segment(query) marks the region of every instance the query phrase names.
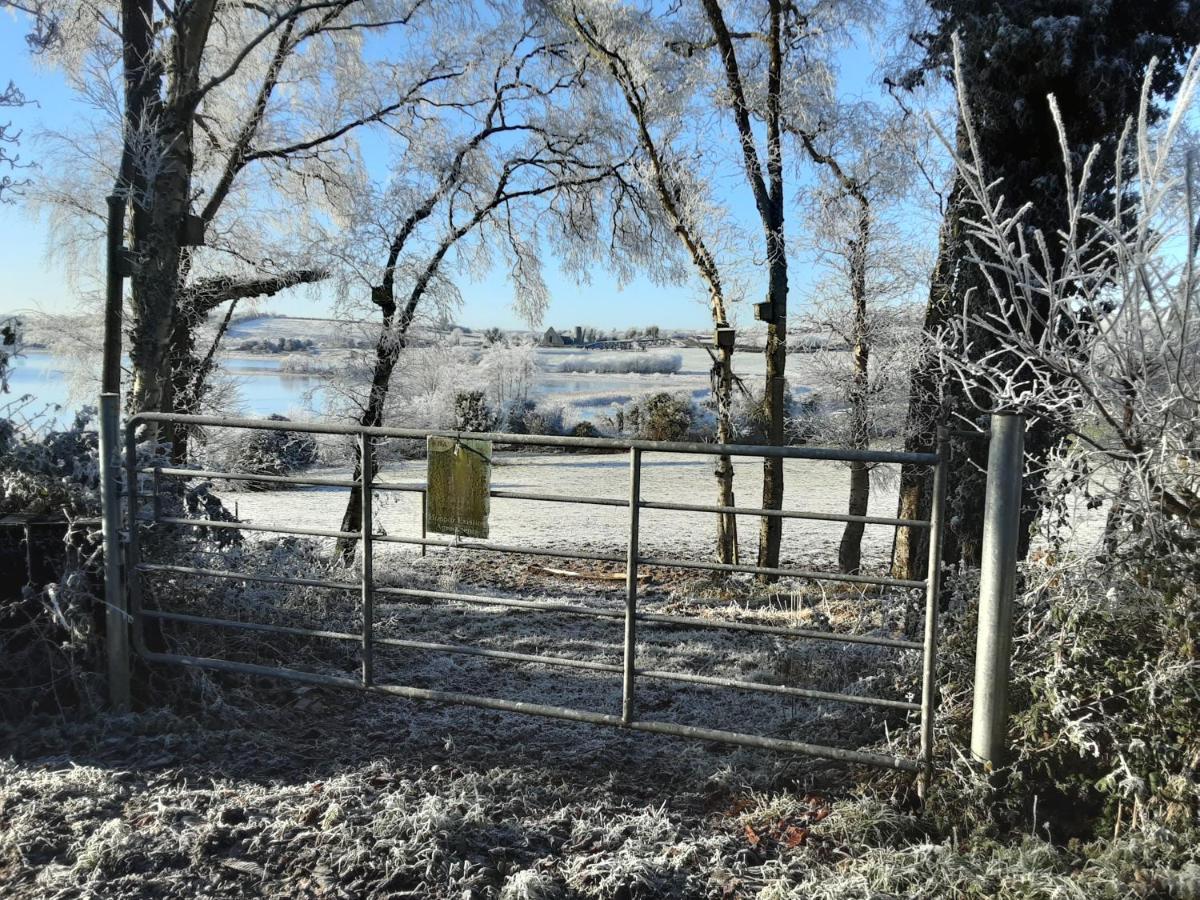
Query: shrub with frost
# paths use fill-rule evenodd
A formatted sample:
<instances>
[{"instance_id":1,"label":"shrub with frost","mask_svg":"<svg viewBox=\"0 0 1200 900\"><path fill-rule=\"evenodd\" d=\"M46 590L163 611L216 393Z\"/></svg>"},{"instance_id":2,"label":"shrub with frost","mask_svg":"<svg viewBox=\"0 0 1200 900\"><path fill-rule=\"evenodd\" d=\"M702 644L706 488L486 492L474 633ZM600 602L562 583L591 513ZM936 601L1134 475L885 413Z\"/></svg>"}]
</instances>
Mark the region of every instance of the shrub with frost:
<instances>
[{"instance_id":1,"label":"shrub with frost","mask_svg":"<svg viewBox=\"0 0 1200 900\"><path fill-rule=\"evenodd\" d=\"M558 365L557 371L564 373L599 374L674 374L681 370L683 362L682 355L675 353L632 353L614 352L602 354L590 353L568 357Z\"/></svg>"},{"instance_id":2,"label":"shrub with frost","mask_svg":"<svg viewBox=\"0 0 1200 900\"><path fill-rule=\"evenodd\" d=\"M240 432L225 448L225 459L229 472L276 476L284 476L298 473L314 465L318 459L318 447L312 436L306 433L289 431L282 427L278 430L248 430ZM244 481L247 490L266 490L289 487L271 482ZM285 423L290 420L280 415L270 415L269 420Z\"/></svg>"}]
</instances>

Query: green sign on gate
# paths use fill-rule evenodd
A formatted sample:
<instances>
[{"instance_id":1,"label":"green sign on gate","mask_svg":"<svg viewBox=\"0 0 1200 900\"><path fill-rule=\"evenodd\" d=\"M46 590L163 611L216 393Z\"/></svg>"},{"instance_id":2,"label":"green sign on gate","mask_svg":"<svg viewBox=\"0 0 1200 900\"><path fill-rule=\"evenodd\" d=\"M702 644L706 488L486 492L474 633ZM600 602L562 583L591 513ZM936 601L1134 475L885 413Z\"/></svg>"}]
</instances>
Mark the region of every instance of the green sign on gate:
<instances>
[{"instance_id":1,"label":"green sign on gate","mask_svg":"<svg viewBox=\"0 0 1200 900\"><path fill-rule=\"evenodd\" d=\"M489 536L490 478L492 445L490 441L451 437L429 436L427 440L427 506L428 528L432 532L468 537L485 538Z\"/></svg>"}]
</instances>

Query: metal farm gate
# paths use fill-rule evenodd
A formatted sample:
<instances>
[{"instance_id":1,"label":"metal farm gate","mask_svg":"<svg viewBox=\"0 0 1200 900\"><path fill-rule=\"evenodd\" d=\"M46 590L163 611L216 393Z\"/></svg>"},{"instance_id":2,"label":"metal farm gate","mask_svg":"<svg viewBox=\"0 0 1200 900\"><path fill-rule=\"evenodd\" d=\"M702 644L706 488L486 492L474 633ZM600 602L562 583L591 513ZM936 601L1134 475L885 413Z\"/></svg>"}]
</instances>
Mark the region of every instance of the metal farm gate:
<instances>
[{"instance_id":1,"label":"metal farm gate","mask_svg":"<svg viewBox=\"0 0 1200 900\"><path fill-rule=\"evenodd\" d=\"M135 652L148 662L189 666L378 692L418 700L457 704L782 751L928 774L931 763L941 555L947 432L939 428L937 453L733 445L503 434L436 432L398 428L343 427L308 423L142 413L125 424L125 466L128 523L150 521L164 527L230 529L359 541L362 580L293 578L145 561L141 556L138 526L126 529L126 596ZM624 554L579 551L426 536L423 520L421 538L372 533L375 492L415 492L422 495L422 521L425 513L425 483L384 481L372 475L374 442L386 438L425 439L432 435L461 440L489 440L497 444L627 453L629 480L628 499L492 489L490 497L510 501L593 505L628 509L627 544ZM640 491L645 454L728 456L921 465L934 469L934 495L930 520L650 501ZM756 566L644 555L639 549L639 516L646 509L839 522L930 529L927 580ZM924 592L923 637L920 641L658 613L639 608L638 569L643 566L754 574L919 590ZM641 625L696 629L729 629L797 639L873 645L922 653L920 703L674 671L647 670L638 665L638 632ZM639 716L638 683L650 679L918 712L921 720L920 756L915 759L744 733L646 719ZM484 551L625 564L624 609L379 585L373 575L373 546L380 542ZM617 664L480 647L375 636L375 598L391 597L603 618L623 626L623 664ZM356 437L362 458L363 480L310 476L275 476L138 465L137 434L143 426L175 423L212 428L255 429ZM621 690L621 715L377 681L373 657L378 646L611 673ZM157 609L143 602L143 575L150 573L288 585L352 592L360 598L361 630L350 633L199 616L183 611ZM348 531L164 516L159 491L165 480L197 478L364 489L360 528ZM360 646L361 675L357 678L228 660L150 651L144 641L144 622L148 619L353 642Z\"/></svg>"}]
</instances>

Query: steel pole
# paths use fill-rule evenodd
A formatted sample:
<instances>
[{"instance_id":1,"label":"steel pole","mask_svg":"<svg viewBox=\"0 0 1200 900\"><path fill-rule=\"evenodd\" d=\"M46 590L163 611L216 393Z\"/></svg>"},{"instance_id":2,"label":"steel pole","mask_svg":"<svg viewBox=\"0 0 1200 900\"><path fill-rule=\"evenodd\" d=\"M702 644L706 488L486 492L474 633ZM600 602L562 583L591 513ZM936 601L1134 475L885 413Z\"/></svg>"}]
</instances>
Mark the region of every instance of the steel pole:
<instances>
[{"instance_id":1,"label":"steel pole","mask_svg":"<svg viewBox=\"0 0 1200 900\"><path fill-rule=\"evenodd\" d=\"M100 475L105 583L107 664L110 705L118 711L128 710L130 703L130 671L127 597L123 583L120 496L120 480L122 443L120 433L120 392L124 262L123 236L126 204L123 196L112 194L107 199L108 211L106 235L106 287L100 405ZM132 518L129 527L137 527Z\"/></svg>"},{"instance_id":2,"label":"steel pole","mask_svg":"<svg viewBox=\"0 0 1200 900\"><path fill-rule=\"evenodd\" d=\"M420 509L420 523L422 543L420 549L420 555L424 558L427 554L427 546L424 542L427 538L427 510L428 506L427 499L427 491L423 489L420 492L421 511Z\"/></svg>"},{"instance_id":3,"label":"steel pole","mask_svg":"<svg viewBox=\"0 0 1200 900\"><path fill-rule=\"evenodd\" d=\"M936 670L943 528L946 478L949 449L947 428L943 425L937 427L936 450L939 460L934 469L933 492L931 505L928 559L926 575L926 596L923 647L920 754L922 769L918 781L918 794L924 800L932 775L933 745L936 698Z\"/></svg>"},{"instance_id":4,"label":"steel pole","mask_svg":"<svg viewBox=\"0 0 1200 900\"><path fill-rule=\"evenodd\" d=\"M363 432L360 436L361 479L362 496L360 529L361 535L361 563L362 569L361 588L362 610L362 684L369 687L373 681L373 543L372 536L373 488L374 474L372 438Z\"/></svg>"},{"instance_id":5,"label":"steel pole","mask_svg":"<svg viewBox=\"0 0 1200 900\"><path fill-rule=\"evenodd\" d=\"M126 711L130 704L129 620L126 595L123 585L120 496L121 445L119 419L120 399L116 393L102 393L100 397L100 448L102 519L102 534L104 553L107 666L110 705L117 711ZM131 521L131 528L137 524Z\"/></svg>"},{"instance_id":6,"label":"steel pole","mask_svg":"<svg viewBox=\"0 0 1200 900\"><path fill-rule=\"evenodd\" d=\"M1023 473L1024 418L1016 414L1000 413L992 416L985 498L971 746L972 757L991 767L1003 765L1007 747L1008 685Z\"/></svg>"},{"instance_id":7,"label":"steel pole","mask_svg":"<svg viewBox=\"0 0 1200 900\"><path fill-rule=\"evenodd\" d=\"M106 236L106 286L101 385L102 393L119 394L121 370L122 330L125 265L123 241L126 204L124 196L114 194L107 197L108 212Z\"/></svg>"},{"instance_id":8,"label":"steel pole","mask_svg":"<svg viewBox=\"0 0 1200 900\"><path fill-rule=\"evenodd\" d=\"M624 653L622 707L622 722L627 725L635 719L636 614L639 543L640 484L641 449L630 448L630 458L629 535L627 555L625 623L624 628Z\"/></svg>"}]
</instances>

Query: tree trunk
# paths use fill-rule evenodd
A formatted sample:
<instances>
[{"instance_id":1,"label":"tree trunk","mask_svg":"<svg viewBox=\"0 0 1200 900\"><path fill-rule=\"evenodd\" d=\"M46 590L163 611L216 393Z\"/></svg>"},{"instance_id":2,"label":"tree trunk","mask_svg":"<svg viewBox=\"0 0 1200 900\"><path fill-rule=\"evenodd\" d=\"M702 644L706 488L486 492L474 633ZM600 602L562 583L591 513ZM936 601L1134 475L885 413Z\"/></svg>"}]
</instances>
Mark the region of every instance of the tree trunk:
<instances>
[{"instance_id":1,"label":"tree trunk","mask_svg":"<svg viewBox=\"0 0 1200 900\"><path fill-rule=\"evenodd\" d=\"M192 305L185 302L178 305L171 335L168 360L171 382L171 411L184 414L194 414L198 409L199 395L202 385L194 384L198 366L195 349L196 330L203 320ZM190 429L187 425L175 423L168 427L167 432L171 445L171 458L174 465L185 465L187 461Z\"/></svg>"},{"instance_id":2,"label":"tree trunk","mask_svg":"<svg viewBox=\"0 0 1200 900\"><path fill-rule=\"evenodd\" d=\"M784 181L782 147L783 19L786 5L780 0L768 0L768 23L765 41L768 64L765 95L766 167L759 156L750 105L738 63L733 34L729 30L719 0L702 0L702 5L721 59L742 155L744 173L752 193L763 230L768 270L766 371L763 408L766 417L769 444L783 445L787 407L785 378L787 325L787 263L784 236ZM763 516L759 537L758 566L778 568L782 519L774 516ZM765 458L762 508L782 509L784 487L783 467L781 458Z\"/></svg>"},{"instance_id":3,"label":"tree trunk","mask_svg":"<svg viewBox=\"0 0 1200 900\"><path fill-rule=\"evenodd\" d=\"M133 411L169 411L173 374L170 369L170 347L179 297L188 263L180 237L190 208L194 160L193 139L203 54L212 23L216 0L196 0L174 19L168 59L161 63L169 77L165 99L161 97L162 70L147 75L146 115L138 125L153 132L141 136L149 153L158 153L149 184L140 184L141 174L133 178L133 273L131 278L133 315L130 333L130 360L133 373L129 406Z\"/></svg>"},{"instance_id":4,"label":"tree trunk","mask_svg":"<svg viewBox=\"0 0 1200 900\"><path fill-rule=\"evenodd\" d=\"M865 451L870 446L870 414L868 406L870 340L868 331L866 273L866 263L869 250L870 227L869 208L861 201L857 238L849 243L850 283L853 308L852 335L853 342L851 388L849 394L850 448ZM839 567L844 574L858 574L861 567L861 544L865 525L860 522L847 522L839 548ZM869 504L870 468L865 462L851 462L848 514L854 516L866 516Z\"/></svg>"},{"instance_id":5,"label":"tree trunk","mask_svg":"<svg viewBox=\"0 0 1200 900\"><path fill-rule=\"evenodd\" d=\"M787 346L787 297L788 289L787 252L784 231L784 184L781 123L782 115L783 36L782 31L784 4L779 0L768 0L769 16L767 49L768 63L766 87L766 157L767 189L765 196L760 192L758 206L765 230L768 271L768 301L771 317L768 327L766 354L765 410L768 421L768 438L771 445L784 445L789 399L785 377ZM783 519L777 516L765 516L760 524L759 567L778 568ZM784 491L784 470L782 458L765 458L762 508L782 510ZM743 141L748 135L742 127Z\"/></svg>"},{"instance_id":6,"label":"tree trunk","mask_svg":"<svg viewBox=\"0 0 1200 900\"><path fill-rule=\"evenodd\" d=\"M378 302L382 313L381 329L377 343L370 392L364 409L358 420L360 426L377 427L382 425L384 409L392 375L406 342L407 327L412 318L407 316L397 321L395 300L389 297ZM363 498L361 487L357 486L351 488L341 527L341 531L356 532L360 529ZM342 537L336 544L336 556L347 566L353 562L357 540ZM361 482L363 474L360 446L356 443L354 450L355 461L353 479L357 483ZM377 472L377 456L372 452L372 459L376 470L371 473L372 478Z\"/></svg>"},{"instance_id":7,"label":"tree trunk","mask_svg":"<svg viewBox=\"0 0 1200 900\"><path fill-rule=\"evenodd\" d=\"M963 224L970 202L960 178L956 180L948 199L924 325L927 337L942 331L964 316L964 303L970 318L979 318L996 306L991 290L971 256ZM979 438L951 438L947 448L952 460L947 469L946 516L942 555L945 565L977 567L980 563L984 512L983 503L989 442L981 432ZM933 452L936 421L943 420L952 428L969 430L984 418L979 408L989 408L994 400L979 387L966 386L927 357L914 366L906 428L905 450L913 452ZM1047 419L1029 424L1025 439L1026 466L1022 493L1018 556L1024 559L1030 546L1032 525L1045 505L1044 486L1046 467L1063 436ZM925 577L929 529L898 528L893 553L893 576L917 580ZM903 466L897 515L902 518L929 519L932 484L931 466ZM979 358L996 347L995 339L981 328L971 328L965 336L966 345L951 349L953 353ZM960 124L958 136L958 152L965 157L969 152ZM1034 321L1045 322L1045 310L1029 312ZM1026 361L1010 360L1013 372Z\"/></svg>"},{"instance_id":8,"label":"tree trunk","mask_svg":"<svg viewBox=\"0 0 1200 900\"><path fill-rule=\"evenodd\" d=\"M861 567L861 543L864 531L864 524L860 522L847 522L839 547L839 566L842 573L849 574L859 574ZM870 470L867 464L857 461L850 463L850 482L848 506L848 514L856 516L865 516L868 510L870 485Z\"/></svg>"},{"instance_id":9,"label":"tree trunk","mask_svg":"<svg viewBox=\"0 0 1200 900\"><path fill-rule=\"evenodd\" d=\"M717 406L717 441L721 444L729 444L734 440L730 413L732 404L733 378L731 362L733 346L718 347L717 365L714 374L714 394ZM724 564L738 563L738 549L736 523L736 516L731 513L718 515L718 528L717 549L718 561ZM733 478L734 474L731 458L727 455L722 455L717 458L715 473L718 489L718 506L734 506Z\"/></svg>"},{"instance_id":10,"label":"tree trunk","mask_svg":"<svg viewBox=\"0 0 1200 900\"><path fill-rule=\"evenodd\" d=\"M784 247L782 204L768 229L769 271L769 284L767 300L773 313L767 332L764 411L767 422L767 442L774 446L784 445L788 403L785 375L787 346L787 264ZM778 568L783 519L776 516L764 516L760 526L758 567ZM762 508L778 510L783 506L784 482L783 460L777 456L764 459L763 474Z\"/></svg>"},{"instance_id":11,"label":"tree trunk","mask_svg":"<svg viewBox=\"0 0 1200 900\"><path fill-rule=\"evenodd\" d=\"M931 279L929 297L923 327L923 337L926 341L953 316L961 303L960 270L966 247L963 235L962 216L967 198L962 180L956 177L951 189L939 235L939 246ZM944 414L947 388L929 348L925 347L911 370L909 403L906 419L904 448L906 452L932 452L934 448L936 423ZM926 576L929 529L897 527L893 548L892 573L895 578L918 580ZM904 464L901 470L897 517L908 519L928 519L931 509L932 473L928 466ZM943 555L949 561L948 540Z\"/></svg>"},{"instance_id":12,"label":"tree trunk","mask_svg":"<svg viewBox=\"0 0 1200 900\"><path fill-rule=\"evenodd\" d=\"M173 374L169 365L171 338L176 322L176 303L180 287L182 250L179 240L179 228L187 213L190 178L186 172L176 168L156 179L152 204L148 209L134 200L134 253L136 261L132 278L133 316L130 333L130 360L133 376L129 408L135 411L169 411Z\"/></svg>"}]
</instances>

